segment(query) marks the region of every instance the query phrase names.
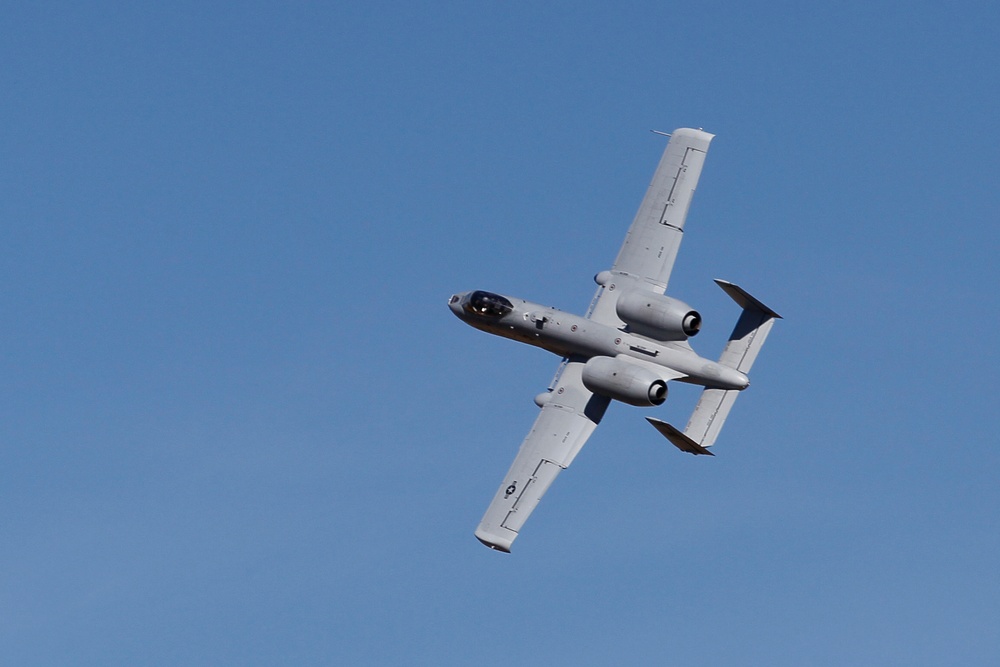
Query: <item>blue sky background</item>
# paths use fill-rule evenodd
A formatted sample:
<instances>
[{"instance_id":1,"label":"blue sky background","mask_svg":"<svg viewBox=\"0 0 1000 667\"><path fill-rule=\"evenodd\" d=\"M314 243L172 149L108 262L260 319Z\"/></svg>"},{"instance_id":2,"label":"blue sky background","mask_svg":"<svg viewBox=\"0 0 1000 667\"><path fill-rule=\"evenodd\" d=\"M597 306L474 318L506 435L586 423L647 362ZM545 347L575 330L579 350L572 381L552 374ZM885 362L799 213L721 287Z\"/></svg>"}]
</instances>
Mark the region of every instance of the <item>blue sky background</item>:
<instances>
[{"instance_id":1,"label":"blue sky background","mask_svg":"<svg viewBox=\"0 0 1000 667\"><path fill-rule=\"evenodd\" d=\"M0 42L0 313L0 646L6 663L19 665L426 664L996 665L1000 659L1000 457L995 392L998 375L998 6L992 2L700 3L233 3L7 3ZM739 312L711 279L736 280L787 318L776 327L710 460L680 454L643 421L648 413L683 425L698 393L682 385L654 412L616 404L571 469L558 479L508 556L483 549L471 534L536 414L531 398L547 386L559 360L545 352L482 334L458 322L445 306L451 292L483 287L583 313L593 293L592 275L611 264L664 147L656 134L684 125L715 132L670 291L699 309L707 322L694 347L717 356Z\"/></svg>"}]
</instances>

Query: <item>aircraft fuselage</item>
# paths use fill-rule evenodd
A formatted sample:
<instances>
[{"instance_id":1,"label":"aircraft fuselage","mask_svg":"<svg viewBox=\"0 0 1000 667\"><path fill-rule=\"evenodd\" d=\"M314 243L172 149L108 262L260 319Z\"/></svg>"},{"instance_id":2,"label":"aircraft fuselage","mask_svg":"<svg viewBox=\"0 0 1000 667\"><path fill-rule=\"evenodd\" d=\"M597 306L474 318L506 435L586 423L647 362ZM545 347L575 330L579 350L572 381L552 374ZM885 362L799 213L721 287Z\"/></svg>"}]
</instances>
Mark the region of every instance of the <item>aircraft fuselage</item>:
<instances>
[{"instance_id":1,"label":"aircraft fuselage","mask_svg":"<svg viewBox=\"0 0 1000 667\"><path fill-rule=\"evenodd\" d=\"M616 357L625 356L647 366L659 367L684 375L676 380L713 388L739 391L750 385L747 376L739 371L700 356L685 342L663 342L628 332L627 327L615 328L561 310L520 299L483 291L473 291L452 295L448 306L456 316L471 326L489 333L539 347L562 357L587 359L598 356Z\"/></svg>"}]
</instances>

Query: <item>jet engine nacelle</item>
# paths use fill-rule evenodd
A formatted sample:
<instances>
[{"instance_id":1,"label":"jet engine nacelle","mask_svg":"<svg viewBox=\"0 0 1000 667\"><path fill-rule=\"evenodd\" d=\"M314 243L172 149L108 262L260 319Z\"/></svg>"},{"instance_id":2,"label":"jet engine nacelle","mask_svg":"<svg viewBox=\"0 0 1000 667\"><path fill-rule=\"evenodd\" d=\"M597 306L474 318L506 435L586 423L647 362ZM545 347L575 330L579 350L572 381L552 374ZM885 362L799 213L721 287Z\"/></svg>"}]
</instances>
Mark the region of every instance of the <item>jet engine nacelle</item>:
<instances>
[{"instance_id":1,"label":"jet engine nacelle","mask_svg":"<svg viewBox=\"0 0 1000 667\"><path fill-rule=\"evenodd\" d=\"M619 318L628 325L632 332L662 341L677 340L685 340L699 332L701 325L701 315L683 302L669 297L644 290L634 290L620 295L616 305L616 312Z\"/></svg>"},{"instance_id":2,"label":"jet engine nacelle","mask_svg":"<svg viewBox=\"0 0 1000 667\"><path fill-rule=\"evenodd\" d=\"M654 372L635 364L609 357L593 357L583 366L582 381L586 388L591 391L631 405L648 407L661 405L665 401L667 394L667 384Z\"/></svg>"}]
</instances>

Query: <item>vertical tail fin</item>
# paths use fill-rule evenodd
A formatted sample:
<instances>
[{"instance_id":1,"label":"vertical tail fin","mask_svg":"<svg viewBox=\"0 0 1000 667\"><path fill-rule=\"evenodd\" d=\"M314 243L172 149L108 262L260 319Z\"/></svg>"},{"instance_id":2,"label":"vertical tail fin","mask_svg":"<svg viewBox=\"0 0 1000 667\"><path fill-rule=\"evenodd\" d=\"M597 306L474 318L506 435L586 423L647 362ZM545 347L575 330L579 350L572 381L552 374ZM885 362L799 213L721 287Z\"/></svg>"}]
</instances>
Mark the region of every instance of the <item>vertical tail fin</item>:
<instances>
[{"instance_id":1,"label":"vertical tail fin","mask_svg":"<svg viewBox=\"0 0 1000 667\"><path fill-rule=\"evenodd\" d=\"M717 284L742 307L743 311L718 362L745 373L750 370L774 323L782 317L735 284L716 279ZM695 454L709 454L707 448L713 445L738 395L739 391L705 388L683 433L662 421L646 418L679 449Z\"/></svg>"}]
</instances>

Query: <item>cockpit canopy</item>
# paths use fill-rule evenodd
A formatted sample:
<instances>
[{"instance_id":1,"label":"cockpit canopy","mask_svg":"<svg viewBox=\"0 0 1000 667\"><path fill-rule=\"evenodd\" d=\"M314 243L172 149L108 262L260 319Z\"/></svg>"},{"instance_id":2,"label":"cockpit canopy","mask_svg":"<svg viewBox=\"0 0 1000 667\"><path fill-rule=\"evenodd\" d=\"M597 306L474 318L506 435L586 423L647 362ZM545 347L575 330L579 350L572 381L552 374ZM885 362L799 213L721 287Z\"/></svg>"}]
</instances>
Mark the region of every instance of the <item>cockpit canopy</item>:
<instances>
[{"instance_id":1,"label":"cockpit canopy","mask_svg":"<svg viewBox=\"0 0 1000 667\"><path fill-rule=\"evenodd\" d=\"M508 314L513 310L513 304L507 299L500 295L484 291L474 291L469 296L464 306L466 311L476 315L498 318Z\"/></svg>"}]
</instances>

